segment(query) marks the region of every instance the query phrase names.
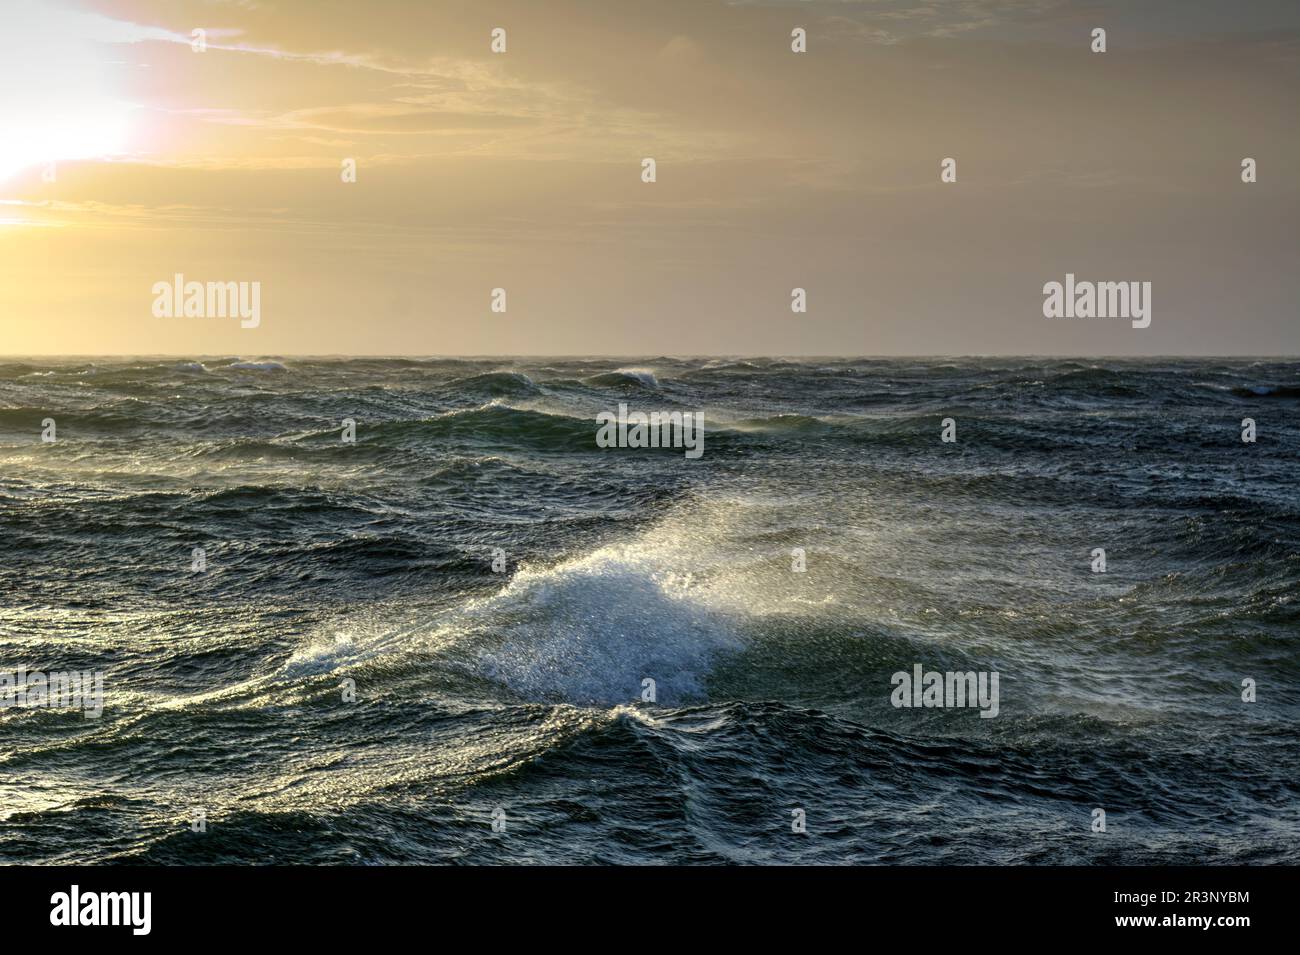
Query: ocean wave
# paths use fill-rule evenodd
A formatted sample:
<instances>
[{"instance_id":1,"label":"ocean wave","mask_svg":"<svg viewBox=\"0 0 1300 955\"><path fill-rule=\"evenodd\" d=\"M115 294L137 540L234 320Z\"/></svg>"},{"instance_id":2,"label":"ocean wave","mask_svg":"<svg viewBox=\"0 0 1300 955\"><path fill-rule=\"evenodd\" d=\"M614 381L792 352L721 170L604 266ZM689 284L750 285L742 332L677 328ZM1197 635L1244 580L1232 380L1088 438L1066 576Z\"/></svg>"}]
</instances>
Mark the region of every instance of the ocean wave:
<instances>
[{"instance_id":1,"label":"ocean wave","mask_svg":"<svg viewBox=\"0 0 1300 955\"><path fill-rule=\"evenodd\" d=\"M1238 386L1231 389L1232 393L1240 397L1257 397L1290 398L1300 397L1300 386L1278 385L1254 385L1250 386Z\"/></svg>"},{"instance_id":2,"label":"ocean wave","mask_svg":"<svg viewBox=\"0 0 1300 955\"><path fill-rule=\"evenodd\" d=\"M153 430L155 425L149 416L141 413L140 407L119 400L107 405L87 408L65 409L36 406L0 408L0 429L17 433L30 432L34 441L39 442L45 418L55 420L57 440L49 448L57 448L61 442L75 437L79 441L105 435L116 436Z\"/></svg>"},{"instance_id":3,"label":"ocean wave","mask_svg":"<svg viewBox=\"0 0 1300 955\"><path fill-rule=\"evenodd\" d=\"M833 423L827 419L806 415L789 413L757 418L749 418L722 422L718 427L728 430L744 432L788 433L809 434L821 433L828 429ZM709 417L706 412L705 421Z\"/></svg>"},{"instance_id":4,"label":"ocean wave","mask_svg":"<svg viewBox=\"0 0 1300 955\"><path fill-rule=\"evenodd\" d=\"M585 383L603 387L630 387L655 391L660 390L660 383L654 371L646 368L621 368L613 371L600 374L584 379Z\"/></svg>"},{"instance_id":5,"label":"ocean wave","mask_svg":"<svg viewBox=\"0 0 1300 955\"><path fill-rule=\"evenodd\" d=\"M463 378L455 379L448 383L447 389L454 394L482 394L494 397L515 397L534 396L540 394L540 390L534 380L524 373L516 371L494 371Z\"/></svg>"},{"instance_id":6,"label":"ocean wave","mask_svg":"<svg viewBox=\"0 0 1300 955\"><path fill-rule=\"evenodd\" d=\"M856 599L863 568L848 553L817 558L817 576L791 574L789 546L770 539L774 526L790 523L789 539L804 540L799 513L781 496L741 491L688 497L673 504L654 523L633 535L548 567L524 566L501 591L451 610L431 630L430 645L468 669L530 700L557 700L586 705L610 705L638 700L643 678L655 679L660 702L674 703L705 698L715 664L753 650L756 640L797 629L826 641L837 640L847 620L857 626L874 609ZM846 537L840 550L853 546Z\"/></svg>"},{"instance_id":7,"label":"ocean wave","mask_svg":"<svg viewBox=\"0 0 1300 955\"><path fill-rule=\"evenodd\" d=\"M614 545L550 569L519 571L502 592L464 607L434 633L434 643L451 642L474 671L525 698L589 704L611 704L638 699L646 678L654 680L659 698L666 702L701 698L712 663L720 653L736 650L743 644L728 618L702 604L689 574L681 574L662 552L657 554L641 544Z\"/></svg>"},{"instance_id":8,"label":"ocean wave","mask_svg":"<svg viewBox=\"0 0 1300 955\"><path fill-rule=\"evenodd\" d=\"M452 439L475 445L534 448L538 450L574 451L581 449L595 450L595 420L565 414L514 407L496 400L476 407L452 410L429 418L387 422L372 426L368 429L384 439L409 438L427 441Z\"/></svg>"},{"instance_id":9,"label":"ocean wave","mask_svg":"<svg viewBox=\"0 0 1300 955\"><path fill-rule=\"evenodd\" d=\"M1147 392L1148 386L1139 378L1125 371L1099 366L1074 369L1046 376L1041 387L1048 392L1084 392L1086 397L1093 399L1104 395L1112 398L1137 396Z\"/></svg>"},{"instance_id":10,"label":"ocean wave","mask_svg":"<svg viewBox=\"0 0 1300 955\"><path fill-rule=\"evenodd\" d=\"M238 360L231 363L226 367L237 370L271 372L283 372L288 370L286 365L282 362L270 360L262 361L254 361Z\"/></svg>"}]
</instances>

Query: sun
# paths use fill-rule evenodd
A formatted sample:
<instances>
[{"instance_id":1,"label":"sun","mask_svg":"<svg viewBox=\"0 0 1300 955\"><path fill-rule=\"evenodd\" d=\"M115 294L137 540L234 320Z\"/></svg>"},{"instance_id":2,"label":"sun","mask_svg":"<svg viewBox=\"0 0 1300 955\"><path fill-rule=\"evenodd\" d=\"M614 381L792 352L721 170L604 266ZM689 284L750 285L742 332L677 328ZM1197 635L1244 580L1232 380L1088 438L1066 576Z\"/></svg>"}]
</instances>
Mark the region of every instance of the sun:
<instances>
[{"instance_id":1,"label":"sun","mask_svg":"<svg viewBox=\"0 0 1300 955\"><path fill-rule=\"evenodd\" d=\"M66 22L37 6L19 3L12 14L7 12L4 30L0 30L0 182L28 168L62 161L90 159L118 155L126 148L130 106L114 96L110 49L68 30Z\"/></svg>"}]
</instances>

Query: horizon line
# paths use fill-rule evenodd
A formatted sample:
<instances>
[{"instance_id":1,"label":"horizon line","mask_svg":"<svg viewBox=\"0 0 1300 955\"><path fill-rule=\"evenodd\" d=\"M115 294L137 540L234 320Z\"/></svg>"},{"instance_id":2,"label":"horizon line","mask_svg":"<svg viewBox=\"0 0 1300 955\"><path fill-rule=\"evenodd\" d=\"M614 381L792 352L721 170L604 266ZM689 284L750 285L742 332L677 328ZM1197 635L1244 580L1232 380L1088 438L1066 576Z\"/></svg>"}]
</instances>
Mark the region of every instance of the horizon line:
<instances>
[{"instance_id":1,"label":"horizon line","mask_svg":"<svg viewBox=\"0 0 1300 955\"><path fill-rule=\"evenodd\" d=\"M706 359L844 360L849 359L892 360L958 360L1025 359L1133 361L1176 360L1233 360L1300 361L1300 355L1238 354L1168 354L1132 355L1059 353L909 354L876 354L854 353L826 354L734 353L704 353L685 355L642 353L442 353L294 353L288 352L246 353L225 352L212 353L163 352L153 353L51 353L0 353L0 361L68 359L224 359L247 360L270 359L347 360L500 360L505 359L686 361Z\"/></svg>"}]
</instances>

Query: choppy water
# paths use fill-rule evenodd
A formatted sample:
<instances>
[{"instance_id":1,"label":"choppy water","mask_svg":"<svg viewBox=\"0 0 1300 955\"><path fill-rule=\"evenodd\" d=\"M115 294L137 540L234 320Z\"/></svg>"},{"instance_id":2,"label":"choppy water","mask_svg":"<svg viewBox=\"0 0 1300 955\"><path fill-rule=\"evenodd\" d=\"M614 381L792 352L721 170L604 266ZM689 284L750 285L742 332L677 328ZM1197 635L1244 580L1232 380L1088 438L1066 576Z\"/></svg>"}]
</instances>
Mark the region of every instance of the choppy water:
<instances>
[{"instance_id":1,"label":"choppy water","mask_svg":"<svg viewBox=\"0 0 1300 955\"><path fill-rule=\"evenodd\" d=\"M0 668L104 670L108 696L101 719L51 708L0 709L0 859L11 862L749 862L1026 863L1300 862L1300 611L1300 364L1245 361L485 360L241 361L230 359L37 360L0 363ZM622 401L636 410L704 411L706 452L597 449L594 416ZM890 675L919 663L928 669L999 672L1000 711L894 708ZM640 703L643 677L657 681L658 704ZM1257 420L1258 443L1241 442L1241 418ZM957 420L957 443L940 442L942 417ZM1091 573L1092 548L1106 548L1108 572ZM792 808L806 811L808 834L791 832ZM1089 832L1096 807L1107 811L1107 833ZM1257 681L1258 702L1242 703L1242 679ZM339 440L346 417L357 420L356 444ZM207 572L191 573L193 548L206 550ZM207 811L207 832L188 828L195 807ZM57 441L41 442L42 419L56 419ZM791 572L794 547L806 549L807 572ZM507 573L491 570L496 547L507 552Z\"/></svg>"}]
</instances>

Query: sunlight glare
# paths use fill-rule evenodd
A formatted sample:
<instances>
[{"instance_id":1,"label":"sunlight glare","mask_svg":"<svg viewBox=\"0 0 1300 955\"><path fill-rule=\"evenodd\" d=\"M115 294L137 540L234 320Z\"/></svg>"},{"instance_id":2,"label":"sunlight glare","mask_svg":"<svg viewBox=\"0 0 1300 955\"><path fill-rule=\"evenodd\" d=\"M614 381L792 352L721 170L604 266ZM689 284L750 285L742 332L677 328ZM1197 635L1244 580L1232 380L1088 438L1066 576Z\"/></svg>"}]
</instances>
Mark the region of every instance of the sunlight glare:
<instances>
[{"instance_id":1,"label":"sunlight glare","mask_svg":"<svg viewBox=\"0 0 1300 955\"><path fill-rule=\"evenodd\" d=\"M55 162L106 157L121 153L126 145L129 105L114 97L103 47L66 29L68 24L56 15L47 15L34 6L22 5L0 32L0 182L29 167Z\"/></svg>"}]
</instances>

